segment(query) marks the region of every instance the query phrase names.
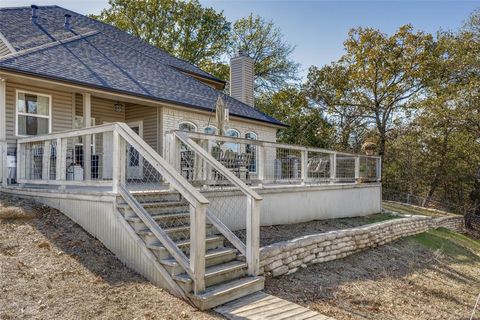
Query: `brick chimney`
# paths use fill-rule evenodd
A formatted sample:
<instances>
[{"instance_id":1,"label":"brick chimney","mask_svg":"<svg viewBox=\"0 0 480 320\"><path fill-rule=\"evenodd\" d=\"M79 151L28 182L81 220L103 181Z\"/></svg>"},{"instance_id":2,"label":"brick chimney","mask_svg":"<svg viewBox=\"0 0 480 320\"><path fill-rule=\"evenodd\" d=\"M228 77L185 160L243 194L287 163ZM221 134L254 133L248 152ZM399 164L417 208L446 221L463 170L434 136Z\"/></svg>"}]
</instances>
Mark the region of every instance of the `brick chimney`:
<instances>
[{"instance_id":1,"label":"brick chimney","mask_svg":"<svg viewBox=\"0 0 480 320\"><path fill-rule=\"evenodd\" d=\"M238 50L236 55L230 60L230 95L234 98L241 101L250 106L254 108L254 63L253 59L248 56L244 51Z\"/></svg>"}]
</instances>

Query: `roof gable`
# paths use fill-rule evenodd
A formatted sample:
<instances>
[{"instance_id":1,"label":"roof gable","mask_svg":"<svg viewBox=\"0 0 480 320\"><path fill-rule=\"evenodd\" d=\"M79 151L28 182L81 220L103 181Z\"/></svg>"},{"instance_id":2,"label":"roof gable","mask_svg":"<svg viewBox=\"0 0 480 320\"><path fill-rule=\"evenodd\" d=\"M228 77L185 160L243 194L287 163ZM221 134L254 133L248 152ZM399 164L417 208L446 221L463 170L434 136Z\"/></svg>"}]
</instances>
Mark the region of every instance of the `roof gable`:
<instances>
[{"instance_id":1,"label":"roof gable","mask_svg":"<svg viewBox=\"0 0 480 320\"><path fill-rule=\"evenodd\" d=\"M38 25L31 22L29 8L12 8L0 9L0 31L18 52L0 58L0 69L10 70L102 88L206 110L214 110L217 95L224 95L231 114L278 125L284 125L277 120L264 114L177 70L185 70L192 73L209 75L196 67L147 44L141 40L106 24L55 6L38 8ZM71 29L66 29L62 26L65 13L71 14Z\"/></svg>"}]
</instances>

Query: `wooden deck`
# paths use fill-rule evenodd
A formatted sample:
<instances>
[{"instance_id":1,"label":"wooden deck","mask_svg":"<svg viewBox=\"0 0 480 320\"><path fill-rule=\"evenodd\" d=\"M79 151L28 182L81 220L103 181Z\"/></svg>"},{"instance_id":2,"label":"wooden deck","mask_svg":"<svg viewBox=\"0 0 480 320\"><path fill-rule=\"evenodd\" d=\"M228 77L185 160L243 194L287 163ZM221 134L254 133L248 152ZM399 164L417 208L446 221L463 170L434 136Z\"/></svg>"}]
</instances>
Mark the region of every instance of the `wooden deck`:
<instances>
[{"instance_id":1,"label":"wooden deck","mask_svg":"<svg viewBox=\"0 0 480 320\"><path fill-rule=\"evenodd\" d=\"M283 319L306 320L336 320L334 319L323 315L299 305L262 292L258 292L236 300L216 308L213 309L229 319L236 320L261 320L272 319L279 320Z\"/></svg>"}]
</instances>

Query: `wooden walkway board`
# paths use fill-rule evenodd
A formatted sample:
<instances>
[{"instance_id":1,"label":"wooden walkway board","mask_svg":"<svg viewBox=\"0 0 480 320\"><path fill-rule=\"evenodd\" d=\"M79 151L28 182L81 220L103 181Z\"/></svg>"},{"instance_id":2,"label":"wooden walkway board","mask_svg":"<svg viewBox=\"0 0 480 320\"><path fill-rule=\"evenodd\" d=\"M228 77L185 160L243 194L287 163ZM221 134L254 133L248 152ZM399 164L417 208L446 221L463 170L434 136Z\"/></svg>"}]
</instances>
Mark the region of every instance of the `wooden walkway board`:
<instances>
[{"instance_id":1,"label":"wooden walkway board","mask_svg":"<svg viewBox=\"0 0 480 320\"><path fill-rule=\"evenodd\" d=\"M257 292L213 309L230 320L256 320L265 319L284 320L288 319L299 320L335 320L335 319L322 315L299 305L262 292Z\"/></svg>"}]
</instances>

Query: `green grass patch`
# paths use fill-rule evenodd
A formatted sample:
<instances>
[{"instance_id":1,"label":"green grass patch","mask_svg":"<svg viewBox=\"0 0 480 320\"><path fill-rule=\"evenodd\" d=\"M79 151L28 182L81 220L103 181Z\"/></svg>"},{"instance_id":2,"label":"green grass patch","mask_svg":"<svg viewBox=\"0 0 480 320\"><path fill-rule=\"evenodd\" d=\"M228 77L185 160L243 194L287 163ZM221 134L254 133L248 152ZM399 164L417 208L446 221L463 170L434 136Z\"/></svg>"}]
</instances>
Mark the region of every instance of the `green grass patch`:
<instances>
[{"instance_id":1,"label":"green grass patch","mask_svg":"<svg viewBox=\"0 0 480 320\"><path fill-rule=\"evenodd\" d=\"M382 206L383 206L384 210L396 212L403 214L416 215L432 216L434 217L445 216L445 214L443 214L433 211L425 209L415 207L398 203L383 202Z\"/></svg>"},{"instance_id":2,"label":"green grass patch","mask_svg":"<svg viewBox=\"0 0 480 320\"><path fill-rule=\"evenodd\" d=\"M391 213L385 212L387 213L381 213L370 215L363 217L365 220L365 222L369 224L374 223L391 220L394 219L403 218L399 216Z\"/></svg>"},{"instance_id":3,"label":"green grass patch","mask_svg":"<svg viewBox=\"0 0 480 320\"><path fill-rule=\"evenodd\" d=\"M466 259L471 260L480 261L480 241L471 238L465 235L454 232L444 228L439 228L417 235L411 237L412 240L433 251L437 251L438 250L452 258L464 260Z\"/></svg>"}]
</instances>

